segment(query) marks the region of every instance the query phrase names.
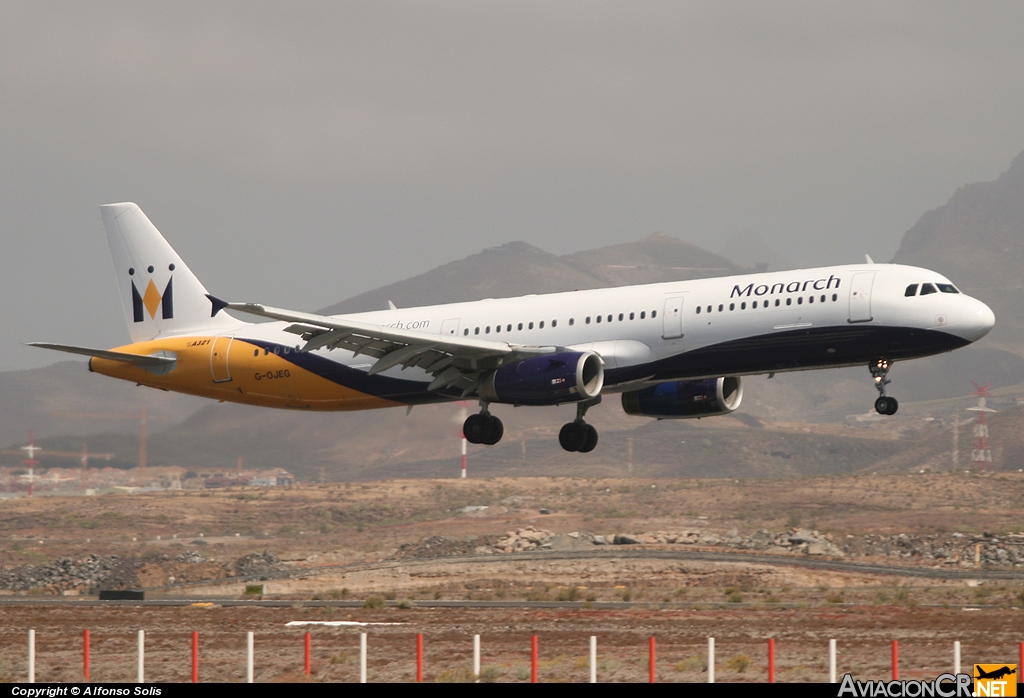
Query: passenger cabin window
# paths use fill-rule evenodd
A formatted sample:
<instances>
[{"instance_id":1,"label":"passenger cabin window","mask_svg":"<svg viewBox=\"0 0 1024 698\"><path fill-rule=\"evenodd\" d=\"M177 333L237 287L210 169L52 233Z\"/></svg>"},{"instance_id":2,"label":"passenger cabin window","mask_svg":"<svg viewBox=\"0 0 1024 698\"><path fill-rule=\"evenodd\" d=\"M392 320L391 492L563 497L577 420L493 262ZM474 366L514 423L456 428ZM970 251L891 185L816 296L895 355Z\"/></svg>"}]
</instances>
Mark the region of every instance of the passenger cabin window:
<instances>
[{"instance_id":1,"label":"passenger cabin window","mask_svg":"<svg viewBox=\"0 0 1024 698\"><path fill-rule=\"evenodd\" d=\"M523 323L519 322L517 326L518 330L523 330Z\"/></svg>"},{"instance_id":2,"label":"passenger cabin window","mask_svg":"<svg viewBox=\"0 0 1024 698\"><path fill-rule=\"evenodd\" d=\"M552 320L551 323L552 328L557 327L557 320Z\"/></svg>"},{"instance_id":3,"label":"passenger cabin window","mask_svg":"<svg viewBox=\"0 0 1024 698\"><path fill-rule=\"evenodd\" d=\"M534 328L534 324L533 322L529 322L528 327L528 329L532 330Z\"/></svg>"},{"instance_id":4,"label":"passenger cabin window","mask_svg":"<svg viewBox=\"0 0 1024 698\"><path fill-rule=\"evenodd\" d=\"M574 325L574 318L570 318L569 321L569 325L572 326Z\"/></svg>"},{"instance_id":5,"label":"passenger cabin window","mask_svg":"<svg viewBox=\"0 0 1024 698\"><path fill-rule=\"evenodd\" d=\"M696 314L700 314L702 309L701 306L697 306L696 309Z\"/></svg>"},{"instance_id":6,"label":"passenger cabin window","mask_svg":"<svg viewBox=\"0 0 1024 698\"><path fill-rule=\"evenodd\" d=\"M624 319L624 314L620 313L618 316L618 320L621 321L625 320Z\"/></svg>"},{"instance_id":7,"label":"passenger cabin window","mask_svg":"<svg viewBox=\"0 0 1024 698\"><path fill-rule=\"evenodd\" d=\"M635 318L635 315L632 311L629 315L629 319L632 320L636 319ZM709 313L710 311L710 305L709 307Z\"/></svg>"},{"instance_id":8,"label":"passenger cabin window","mask_svg":"<svg viewBox=\"0 0 1024 698\"><path fill-rule=\"evenodd\" d=\"M539 328L542 329L544 328L545 324L545 322L544 321L540 321L539 324Z\"/></svg>"},{"instance_id":9,"label":"passenger cabin window","mask_svg":"<svg viewBox=\"0 0 1024 698\"><path fill-rule=\"evenodd\" d=\"M918 288L918 284L911 284L906 288L905 293L905 297L911 297L916 295Z\"/></svg>"},{"instance_id":10,"label":"passenger cabin window","mask_svg":"<svg viewBox=\"0 0 1024 698\"><path fill-rule=\"evenodd\" d=\"M651 314L652 319L657 317L657 311L655 310L653 310Z\"/></svg>"},{"instance_id":11,"label":"passenger cabin window","mask_svg":"<svg viewBox=\"0 0 1024 698\"><path fill-rule=\"evenodd\" d=\"M601 323L603 318L603 316L599 315L595 317L597 318L596 319L597 323Z\"/></svg>"},{"instance_id":12,"label":"passenger cabin window","mask_svg":"<svg viewBox=\"0 0 1024 698\"><path fill-rule=\"evenodd\" d=\"M929 283L921 284L921 290L920 295L922 296L936 293L937 291L933 285Z\"/></svg>"},{"instance_id":13,"label":"passenger cabin window","mask_svg":"<svg viewBox=\"0 0 1024 698\"><path fill-rule=\"evenodd\" d=\"M939 290L943 293L950 293L955 294L960 292L951 284L936 284Z\"/></svg>"}]
</instances>

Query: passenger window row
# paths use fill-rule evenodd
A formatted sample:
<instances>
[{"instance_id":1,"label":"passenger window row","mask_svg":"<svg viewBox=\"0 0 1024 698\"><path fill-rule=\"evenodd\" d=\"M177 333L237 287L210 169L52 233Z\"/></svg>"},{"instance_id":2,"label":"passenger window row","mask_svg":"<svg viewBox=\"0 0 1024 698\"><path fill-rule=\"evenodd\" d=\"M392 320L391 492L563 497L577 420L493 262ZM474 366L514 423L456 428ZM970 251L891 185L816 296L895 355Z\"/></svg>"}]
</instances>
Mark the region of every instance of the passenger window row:
<instances>
[{"instance_id":1,"label":"passenger window row","mask_svg":"<svg viewBox=\"0 0 1024 698\"><path fill-rule=\"evenodd\" d=\"M762 301L751 301L751 308L755 309L759 307L766 308L770 307L770 301L766 300ZM696 306L696 314L701 314L702 312L711 313L715 311L715 307L707 304L706 308L703 306ZM806 302L811 305L816 302L816 297L812 295L807 297ZM829 299L823 294L818 298L817 302L824 303ZM785 300L785 305L789 306L793 304L793 297L787 297ZM726 308L725 304L719 304L717 307L717 312L724 312ZM739 310L746 310L748 303L744 301L739 304ZM796 297L796 304L801 306L804 302L804 297ZM736 309L736 303L730 303L727 310L732 311ZM782 299L774 299L774 306L779 308ZM831 301L835 303L838 299L838 294L831 294Z\"/></svg>"},{"instance_id":2,"label":"passenger window row","mask_svg":"<svg viewBox=\"0 0 1024 698\"><path fill-rule=\"evenodd\" d=\"M916 295L929 295L938 292L953 294L961 293L951 284L937 283L933 285L932 283L924 283L920 285L920 294L918 294L918 290L919 284L912 284L907 287L905 291L905 297L911 297Z\"/></svg>"},{"instance_id":3,"label":"passenger window row","mask_svg":"<svg viewBox=\"0 0 1024 698\"><path fill-rule=\"evenodd\" d=\"M616 317L613 313L606 316L600 315L593 317L597 324L605 321L609 323L614 322ZM516 324L517 331L532 330L536 327L534 322L521 323ZM473 335L480 335L483 328L483 334L491 334L492 326L477 327L473 329ZM503 327L500 323L492 327L495 334L502 333ZM618 321L625 321L627 317L626 313L619 313L617 317ZM504 326L505 332L513 332L513 324L508 324ZM545 321L536 322L537 329L545 329ZM646 319L648 313L642 310L639 314L639 319ZM634 320L638 314L630 312L627 320ZM553 320L549 323L552 328L557 327L559 321ZM591 324L592 316L586 316L584 324ZM574 326L576 319L571 317L568 321L569 326ZM649 312L652 319L657 317L657 310ZM469 336L470 328L464 328L464 336Z\"/></svg>"}]
</instances>

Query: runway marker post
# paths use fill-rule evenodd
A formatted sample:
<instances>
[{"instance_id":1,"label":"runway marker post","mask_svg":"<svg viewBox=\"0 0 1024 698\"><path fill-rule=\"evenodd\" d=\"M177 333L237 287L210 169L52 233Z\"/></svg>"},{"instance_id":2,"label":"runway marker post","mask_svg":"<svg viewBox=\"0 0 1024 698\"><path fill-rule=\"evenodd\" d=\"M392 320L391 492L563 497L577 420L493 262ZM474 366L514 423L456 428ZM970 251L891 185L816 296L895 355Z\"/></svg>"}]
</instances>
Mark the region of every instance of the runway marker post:
<instances>
[{"instance_id":1,"label":"runway marker post","mask_svg":"<svg viewBox=\"0 0 1024 698\"><path fill-rule=\"evenodd\" d=\"M649 637L649 683L656 683L656 640L654 636Z\"/></svg>"},{"instance_id":2,"label":"runway marker post","mask_svg":"<svg viewBox=\"0 0 1024 698\"><path fill-rule=\"evenodd\" d=\"M90 682L90 629L85 629L83 633L83 676L84 682Z\"/></svg>"},{"instance_id":3,"label":"runway marker post","mask_svg":"<svg viewBox=\"0 0 1024 698\"><path fill-rule=\"evenodd\" d=\"M898 656L898 641L893 639L892 644L892 680L896 681L899 679Z\"/></svg>"},{"instance_id":4,"label":"runway marker post","mask_svg":"<svg viewBox=\"0 0 1024 698\"><path fill-rule=\"evenodd\" d=\"M144 655L145 635L144 630L140 629L138 632L137 646L138 644L137 659L137 683L144 683Z\"/></svg>"},{"instance_id":5,"label":"runway marker post","mask_svg":"<svg viewBox=\"0 0 1024 698\"><path fill-rule=\"evenodd\" d=\"M367 683L367 633L360 633L360 683Z\"/></svg>"},{"instance_id":6,"label":"runway marker post","mask_svg":"<svg viewBox=\"0 0 1024 698\"><path fill-rule=\"evenodd\" d=\"M589 670L590 674L589 681L591 683L597 683L597 640L596 636L591 636L589 646Z\"/></svg>"},{"instance_id":7,"label":"runway marker post","mask_svg":"<svg viewBox=\"0 0 1024 698\"><path fill-rule=\"evenodd\" d=\"M479 679L481 668L481 656L480 635L476 633L473 637L473 674Z\"/></svg>"},{"instance_id":8,"label":"runway marker post","mask_svg":"<svg viewBox=\"0 0 1024 698\"><path fill-rule=\"evenodd\" d=\"M538 683L538 635L532 635L531 640L531 683Z\"/></svg>"},{"instance_id":9,"label":"runway marker post","mask_svg":"<svg viewBox=\"0 0 1024 698\"><path fill-rule=\"evenodd\" d=\"M837 644L835 639L829 639L829 683L837 683Z\"/></svg>"},{"instance_id":10,"label":"runway marker post","mask_svg":"<svg viewBox=\"0 0 1024 698\"><path fill-rule=\"evenodd\" d=\"M416 683L422 683L423 679L423 636L421 633L416 636Z\"/></svg>"},{"instance_id":11,"label":"runway marker post","mask_svg":"<svg viewBox=\"0 0 1024 698\"><path fill-rule=\"evenodd\" d=\"M198 632L193 630L191 642L192 666L192 670L191 683L198 683L199 679L198 660Z\"/></svg>"},{"instance_id":12,"label":"runway marker post","mask_svg":"<svg viewBox=\"0 0 1024 698\"><path fill-rule=\"evenodd\" d=\"M28 632L28 683L35 683L35 630L31 628Z\"/></svg>"},{"instance_id":13,"label":"runway marker post","mask_svg":"<svg viewBox=\"0 0 1024 698\"><path fill-rule=\"evenodd\" d=\"M960 641L954 641L953 651L954 667L954 674L959 674L961 670L961 646Z\"/></svg>"},{"instance_id":14,"label":"runway marker post","mask_svg":"<svg viewBox=\"0 0 1024 698\"><path fill-rule=\"evenodd\" d=\"M769 638L768 643L768 683L775 683L775 642L774 638Z\"/></svg>"},{"instance_id":15,"label":"runway marker post","mask_svg":"<svg viewBox=\"0 0 1024 698\"><path fill-rule=\"evenodd\" d=\"M247 634L247 683L254 683L254 633L250 630Z\"/></svg>"},{"instance_id":16,"label":"runway marker post","mask_svg":"<svg viewBox=\"0 0 1024 698\"><path fill-rule=\"evenodd\" d=\"M713 637L708 637L708 683L715 683L715 645Z\"/></svg>"},{"instance_id":17,"label":"runway marker post","mask_svg":"<svg viewBox=\"0 0 1024 698\"><path fill-rule=\"evenodd\" d=\"M306 632L304 638L304 672L307 679L311 674L311 632Z\"/></svg>"}]
</instances>

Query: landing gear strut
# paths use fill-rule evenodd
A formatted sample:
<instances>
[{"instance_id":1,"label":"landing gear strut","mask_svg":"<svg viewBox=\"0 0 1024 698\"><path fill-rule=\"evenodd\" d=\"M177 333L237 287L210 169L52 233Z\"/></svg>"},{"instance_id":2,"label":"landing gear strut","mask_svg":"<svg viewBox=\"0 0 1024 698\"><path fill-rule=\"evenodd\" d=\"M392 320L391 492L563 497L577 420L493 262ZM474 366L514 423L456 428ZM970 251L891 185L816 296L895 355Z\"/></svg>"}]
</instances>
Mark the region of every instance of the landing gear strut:
<instances>
[{"instance_id":1,"label":"landing gear strut","mask_svg":"<svg viewBox=\"0 0 1024 698\"><path fill-rule=\"evenodd\" d=\"M463 434L468 442L476 444L494 445L500 441L503 435L503 425L500 419L488 412L488 403L481 401L481 412L470 416L464 421Z\"/></svg>"},{"instance_id":2,"label":"landing gear strut","mask_svg":"<svg viewBox=\"0 0 1024 698\"><path fill-rule=\"evenodd\" d=\"M891 364L887 359L880 359L869 366L871 373L880 396L875 400L875 409L879 414L886 415L892 415L896 413L898 409L898 401L894 398L886 396L886 386L891 382L887 377Z\"/></svg>"},{"instance_id":3,"label":"landing gear strut","mask_svg":"<svg viewBox=\"0 0 1024 698\"><path fill-rule=\"evenodd\" d=\"M559 442L563 449L572 452L590 452L596 447L598 440L598 433L595 428L584 421L584 417L589 407L598 404L601 400L600 396L593 399L577 403L577 416L575 420L563 426L559 434Z\"/></svg>"}]
</instances>

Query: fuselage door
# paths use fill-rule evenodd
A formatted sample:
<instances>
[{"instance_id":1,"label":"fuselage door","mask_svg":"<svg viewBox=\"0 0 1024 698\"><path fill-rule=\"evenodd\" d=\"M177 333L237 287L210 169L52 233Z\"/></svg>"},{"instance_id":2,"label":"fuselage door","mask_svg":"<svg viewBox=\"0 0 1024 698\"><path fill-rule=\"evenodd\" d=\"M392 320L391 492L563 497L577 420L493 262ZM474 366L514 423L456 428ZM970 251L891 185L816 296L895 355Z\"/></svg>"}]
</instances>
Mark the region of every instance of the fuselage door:
<instances>
[{"instance_id":1,"label":"fuselage door","mask_svg":"<svg viewBox=\"0 0 1024 698\"><path fill-rule=\"evenodd\" d=\"M452 337L457 336L460 323L460 318L453 318L451 319L447 319L443 321L441 329L441 335L444 337Z\"/></svg>"},{"instance_id":2,"label":"fuselage door","mask_svg":"<svg viewBox=\"0 0 1024 698\"><path fill-rule=\"evenodd\" d=\"M211 348L210 358L212 378L213 382L217 383L228 382L232 380L229 370L228 360L230 347L234 337L219 336L214 338Z\"/></svg>"},{"instance_id":3,"label":"fuselage door","mask_svg":"<svg viewBox=\"0 0 1024 698\"><path fill-rule=\"evenodd\" d=\"M859 272L854 275L851 283L849 301L849 322L853 323L860 322L867 322L873 319L871 308L871 292L876 272Z\"/></svg>"},{"instance_id":4,"label":"fuselage door","mask_svg":"<svg viewBox=\"0 0 1024 698\"><path fill-rule=\"evenodd\" d=\"M665 301L663 312L663 339L671 339L683 337L682 320L682 310L684 298L683 296L668 297Z\"/></svg>"}]
</instances>

